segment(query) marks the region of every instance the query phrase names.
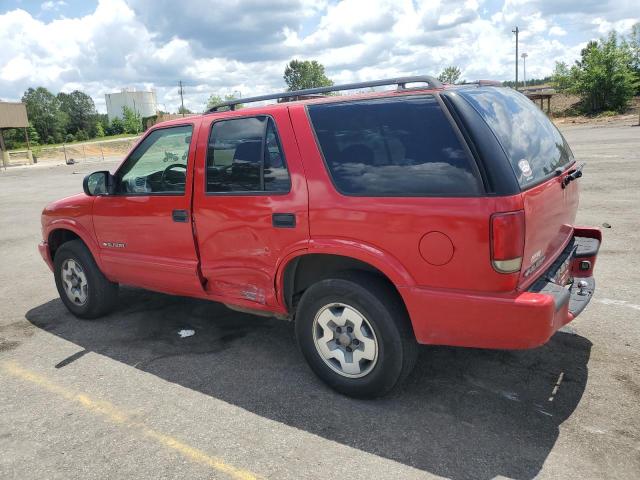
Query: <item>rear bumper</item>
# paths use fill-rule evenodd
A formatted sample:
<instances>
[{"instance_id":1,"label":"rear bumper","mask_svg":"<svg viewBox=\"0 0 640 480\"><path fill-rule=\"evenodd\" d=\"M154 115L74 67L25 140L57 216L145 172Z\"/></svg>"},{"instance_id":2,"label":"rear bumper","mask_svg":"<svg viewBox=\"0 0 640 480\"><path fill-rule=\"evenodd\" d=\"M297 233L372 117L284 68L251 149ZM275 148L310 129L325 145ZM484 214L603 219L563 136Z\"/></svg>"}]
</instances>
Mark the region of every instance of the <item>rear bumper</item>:
<instances>
[{"instance_id":1,"label":"rear bumper","mask_svg":"<svg viewBox=\"0 0 640 480\"><path fill-rule=\"evenodd\" d=\"M549 269L526 291L517 291L501 294L481 294L474 292L445 291L416 287L399 287L411 318L415 335L419 343L483 348L520 349L534 348L543 344L560 328L574 319L589 303L595 288L593 272L601 239L601 232L597 229L576 228L571 243ZM555 284L556 271L568 257L573 283L566 287ZM586 282L579 288L580 281Z\"/></svg>"},{"instance_id":2,"label":"rear bumper","mask_svg":"<svg viewBox=\"0 0 640 480\"><path fill-rule=\"evenodd\" d=\"M52 272L54 268L53 266L53 262L48 244L48 243L43 241L38 245L38 249L43 259L48 266L49 266Z\"/></svg>"}]
</instances>

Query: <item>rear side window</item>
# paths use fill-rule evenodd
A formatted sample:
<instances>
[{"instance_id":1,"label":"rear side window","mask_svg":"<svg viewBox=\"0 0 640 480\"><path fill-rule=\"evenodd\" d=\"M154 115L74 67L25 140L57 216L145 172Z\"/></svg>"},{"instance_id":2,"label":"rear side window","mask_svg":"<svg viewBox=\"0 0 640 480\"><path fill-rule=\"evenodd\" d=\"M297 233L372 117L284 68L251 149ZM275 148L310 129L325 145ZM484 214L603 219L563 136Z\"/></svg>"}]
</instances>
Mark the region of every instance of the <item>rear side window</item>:
<instances>
[{"instance_id":1,"label":"rear side window","mask_svg":"<svg viewBox=\"0 0 640 480\"><path fill-rule=\"evenodd\" d=\"M281 193L290 191L290 180L285 160L274 122L271 118L264 116L217 121L213 123L209 141L207 156L207 192L214 193L268 192Z\"/></svg>"},{"instance_id":2,"label":"rear side window","mask_svg":"<svg viewBox=\"0 0 640 480\"><path fill-rule=\"evenodd\" d=\"M534 185L553 175L556 169L565 167L573 162L574 157L566 141L559 131L541 110L525 96L509 88L488 87L463 90L459 92L478 112L493 131L508 157L522 189Z\"/></svg>"},{"instance_id":3,"label":"rear side window","mask_svg":"<svg viewBox=\"0 0 640 480\"><path fill-rule=\"evenodd\" d=\"M338 190L345 195L375 196L428 196L475 195L481 193L481 186L467 154L435 98L430 96L412 96L312 105L308 107L309 115L329 171Z\"/></svg>"}]
</instances>

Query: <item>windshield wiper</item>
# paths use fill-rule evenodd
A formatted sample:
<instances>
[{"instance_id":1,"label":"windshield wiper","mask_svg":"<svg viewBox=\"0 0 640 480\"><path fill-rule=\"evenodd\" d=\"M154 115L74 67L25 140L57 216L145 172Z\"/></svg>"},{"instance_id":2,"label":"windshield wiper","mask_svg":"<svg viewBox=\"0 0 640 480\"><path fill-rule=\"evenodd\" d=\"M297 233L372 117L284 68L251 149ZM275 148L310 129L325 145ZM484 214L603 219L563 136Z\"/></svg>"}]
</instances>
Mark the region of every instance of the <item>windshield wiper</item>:
<instances>
[{"instance_id":1,"label":"windshield wiper","mask_svg":"<svg viewBox=\"0 0 640 480\"><path fill-rule=\"evenodd\" d=\"M583 176L582 170L586 164L587 163L583 162L574 169L570 171L568 175L563 178L562 183L562 188L564 189L570 182L575 180Z\"/></svg>"}]
</instances>

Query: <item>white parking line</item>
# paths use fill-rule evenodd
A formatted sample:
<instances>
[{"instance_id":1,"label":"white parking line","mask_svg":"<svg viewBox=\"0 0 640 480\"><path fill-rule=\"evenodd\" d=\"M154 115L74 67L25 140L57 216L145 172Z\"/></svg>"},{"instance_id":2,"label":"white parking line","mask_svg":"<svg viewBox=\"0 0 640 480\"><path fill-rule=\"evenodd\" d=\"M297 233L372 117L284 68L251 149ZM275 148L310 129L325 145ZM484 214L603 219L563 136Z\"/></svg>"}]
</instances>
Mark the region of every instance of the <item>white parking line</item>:
<instances>
[{"instance_id":1,"label":"white parking line","mask_svg":"<svg viewBox=\"0 0 640 480\"><path fill-rule=\"evenodd\" d=\"M607 305L621 306L637 310L640 310L640 304L634 304L629 302L625 300L618 300L605 298L603 299L596 299L597 302L600 303Z\"/></svg>"},{"instance_id":2,"label":"white parking line","mask_svg":"<svg viewBox=\"0 0 640 480\"><path fill-rule=\"evenodd\" d=\"M563 380L564 374L562 371L559 375L558 379L552 391L551 395L547 401L552 402L559 388L559 387Z\"/></svg>"}]
</instances>

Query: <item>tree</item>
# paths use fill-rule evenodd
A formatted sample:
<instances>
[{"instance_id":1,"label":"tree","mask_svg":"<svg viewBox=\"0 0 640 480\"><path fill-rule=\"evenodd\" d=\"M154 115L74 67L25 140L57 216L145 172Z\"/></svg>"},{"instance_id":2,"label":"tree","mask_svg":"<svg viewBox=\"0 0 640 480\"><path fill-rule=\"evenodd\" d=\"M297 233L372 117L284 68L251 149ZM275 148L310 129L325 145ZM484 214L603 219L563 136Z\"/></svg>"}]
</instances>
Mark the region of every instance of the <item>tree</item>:
<instances>
[{"instance_id":1,"label":"tree","mask_svg":"<svg viewBox=\"0 0 640 480\"><path fill-rule=\"evenodd\" d=\"M581 58L575 62L578 67L582 68L586 57L591 50L598 49L598 42L595 40L590 40L587 44L582 50L581 48Z\"/></svg>"},{"instance_id":2,"label":"tree","mask_svg":"<svg viewBox=\"0 0 640 480\"><path fill-rule=\"evenodd\" d=\"M83 92L76 90L68 94L63 92L58 93L57 97L60 103L60 109L68 116L68 122L66 128L67 132L75 135L78 131L82 130L86 132L91 132L95 131L95 113L96 115L95 105L91 97Z\"/></svg>"},{"instance_id":3,"label":"tree","mask_svg":"<svg viewBox=\"0 0 640 480\"><path fill-rule=\"evenodd\" d=\"M628 40L628 46L630 51L631 61L631 67L635 72L638 83L636 94L640 93L640 22L637 22L632 26L631 33Z\"/></svg>"},{"instance_id":4,"label":"tree","mask_svg":"<svg viewBox=\"0 0 640 480\"><path fill-rule=\"evenodd\" d=\"M283 77L288 87L288 91L298 90L312 88L332 86L334 82L326 76L324 66L315 60L311 61L303 61L293 60L286 66Z\"/></svg>"},{"instance_id":5,"label":"tree","mask_svg":"<svg viewBox=\"0 0 640 480\"><path fill-rule=\"evenodd\" d=\"M461 70L456 66L447 66L442 72L439 76L438 79L442 82L450 84L455 84L459 78L461 74Z\"/></svg>"},{"instance_id":6,"label":"tree","mask_svg":"<svg viewBox=\"0 0 640 480\"><path fill-rule=\"evenodd\" d=\"M142 128L142 121L139 113L135 112L127 106L123 106L123 117L122 122L124 129L124 133L132 134L136 134L140 132Z\"/></svg>"},{"instance_id":7,"label":"tree","mask_svg":"<svg viewBox=\"0 0 640 480\"><path fill-rule=\"evenodd\" d=\"M552 82L552 76L540 78L527 78L527 85L529 86L540 85L544 85ZM512 81L503 81L501 85L506 86L513 88L515 87L515 81L511 80ZM465 82L464 80L458 83L464 84Z\"/></svg>"},{"instance_id":8,"label":"tree","mask_svg":"<svg viewBox=\"0 0 640 480\"><path fill-rule=\"evenodd\" d=\"M228 94L223 97L219 96L221 95L212 94L209 98L207 102L206 110L210 109L214 106L224 102L234 100L238 97L234 94ZM242 104L238 104L233 108L237 110L244 107Z\"/></svg>"},{"instance_id":9,"label":"tree","mask_svg":"<svg viewBox=\"0 0 640 480\"><path fill-rule=\"evenodd\" d=\"M13 129L7 129L2 132L3 137L6 148L9 150L21 148L23 147L24 138L24 134L21 128L15 128Z\"/></svg>"},{"instance_id":10,"label":"tree","mask_svg":"<svg viewBox=\"0 0 640 480\"><path fill-rule=\"evenodd\" d=\"M41 141L40 137L37 131L33 126L34 125L30 122L29 121L28 132L29 140L30 144L35 145L39 145Z\"/></svg>"},{"instance_id":11,"label":"tree","mask_svg":"<svg viewBox=\"0 0 640 480\"><path fill-rule=\"evenodd\" d=\"M584 108L591 113L606 110L623 111L633 96L638 86L638 80L631 67L632 61L632 55L630 50L627 46L619 44L616 33L612 31L606 39L602 39L598 42L590 42L582 52L582 58L571 70L571 76L575 79L570 89L582 97Z\"/></svg>"},{"instance_id":12,"label":"tree","mask_svg":"<svg viewBox=\"0 0 640 480\"><path fill-rule=\"evenodd\" d=\"M180 106L178 109L178 114L192 114L193 112L186 107Z\"/></svg>"},{"instance_id":13,"label":"tree","mask_svg":"<svg viewBox=\"0 0 640 480\"><path fill-rule=\"evenodd\" d=\"M109 127L109 120L107 114L96 113L94 117L95 129L95 136L99 136L98 133L101 129L105 135Z\"/></svg>"},{"instance_id":14,"label":"tree","mask_svg":"<svg viewBox=\"0 0 640 480\"><path fill-rule=\"evenodd\" d=\"M120 119L116 117L111 122L105 130L105 132L109 135L117 135L125 133L125 128L123 123Z\"/></svg>"},{"instance_id":15,"label":"tree","mask_svg":"<svg viewBox=\"0 0 640 480\"><path fill-rule=\"evenodd\" d=\"M551 78L551 82L554 87L559 91L565 91L571 88L575 80L572 77L571 71L568 66L565 62L556 62L554 71Z\"/></svg>"},{"instance_id":16,"label":"tree","mask_svg":"<svg viewBox=\"0 0 640 480\"><path fill-rule=\"evenodd\" d=\"M26 106L28 116L43 143L51 143L62 142L67 121L67 117L65 113L61 111L60 101L48 90L43 87L29 88L22 97L22 101Z\"/></svg>"}]
</instances>

